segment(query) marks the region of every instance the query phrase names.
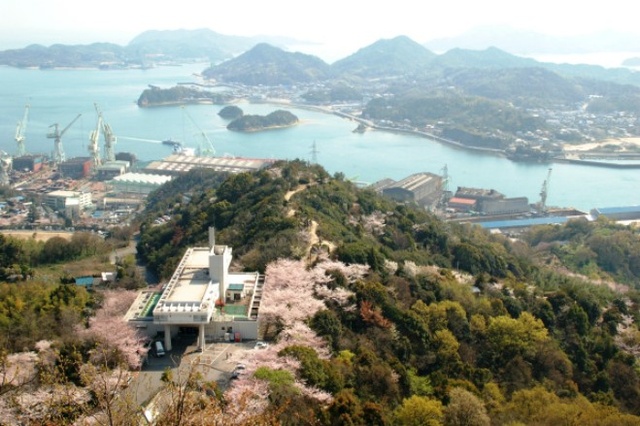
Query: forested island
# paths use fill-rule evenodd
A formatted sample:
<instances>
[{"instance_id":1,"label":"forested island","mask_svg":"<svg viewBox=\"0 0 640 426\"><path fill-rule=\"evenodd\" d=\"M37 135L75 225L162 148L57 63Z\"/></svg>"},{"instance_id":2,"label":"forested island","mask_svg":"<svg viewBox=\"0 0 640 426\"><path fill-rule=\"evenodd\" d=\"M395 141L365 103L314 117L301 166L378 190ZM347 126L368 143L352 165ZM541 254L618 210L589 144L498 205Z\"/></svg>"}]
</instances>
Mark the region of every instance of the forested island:
<instances>
[{"instance_id":1,"label":"forested island","mask_svg":"<svg viewBox=\"0 0 640 426\"><path fill-rule=\"evenodd\" d=\"M243 115L235 119L227 125L227 129L232 131L253 132L272 129L284 128L294 126L299 122L298 117L289 111L281 110L277 110L265 116L257 115Z\"/></svg>"},{"instance_id":2,"label":"forested island","mask_svg":"<svg viewBox=\"0 0 640 426\"><path fill-rule=\"evenodd\" d=\"M180 85L169 88L160 88L156 86L150 85L150 87L144 90L140 95L137 101L138 107L145 107L175 105L194 104L208 103L213 104L221 104L229 101L231 97L227 94L217 92L203 91Z\"/></svg>"},{"instance_id":3,"label":"forested island","mask_svg":"<svg viewBox=\"0 0 640 426\"><path fill-rule=\"evenodd\" d=\"M234 120L243 116L244 114L243 110L240 108L234 105L230 105L223 107L218 113L218 114L221 118L230 120Z\"/></svg>"}]
</instances>

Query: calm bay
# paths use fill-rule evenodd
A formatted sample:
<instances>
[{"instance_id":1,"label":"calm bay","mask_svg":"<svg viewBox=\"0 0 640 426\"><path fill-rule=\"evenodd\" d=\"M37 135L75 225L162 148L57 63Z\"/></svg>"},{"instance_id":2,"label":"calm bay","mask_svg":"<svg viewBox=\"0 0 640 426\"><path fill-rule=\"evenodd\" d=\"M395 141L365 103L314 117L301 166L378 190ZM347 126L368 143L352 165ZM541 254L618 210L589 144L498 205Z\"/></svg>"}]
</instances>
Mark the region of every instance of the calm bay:
<instances>
[{"instance_id":1,"label":"calm bay","mask_svg":"<svg viewBox=\"0 0 640 426\"><path fill-rule=\"evenodd\" d=\"M539 164L514 162L502 157L455 148L422 137L379 131L352 133L357 123L337 116L300 108L285 108L281 105L242 103L238 105L248 114L267 114L277 109L288 109L301 120L301 124L291 128L252 133L239 133L226 130L227 121L217 115L223 105L198 105L139 108L135 102L141 93L149 84L167 88L181 82L197 81L193 74L203 71L207 64L192 64L178 67L161 67L145 70L37 70L0 67L0 149L13 155L17 151L14 136L17 122L22 119L26 103L30 105L25 144L28 152L51 155L54 141L46 137L50 125L58 123L62 130L79 114L83 115L64 134L62 141L67 158L88 155L89 136L97 121L95 103L118 138L116 152L133 152L141 162L155 160L171 154L171 147L160 143L166 139L181 140L185 146L196 147L203 131L213 143L217 155L263 158L316 160L331 174L338 172L353 180L371 183L384 178L401 179L412 173L429 172L440 174L446 164L450 178L449 188L455 190L457 186L493 188L510 197L527 196L532 203L538 201L540 190L549 168L553 169L549 184L548 206L574 207L584 211L597 207L640 205L640 169L615 169L566 164Z\"/></svg>"}]
</instances>

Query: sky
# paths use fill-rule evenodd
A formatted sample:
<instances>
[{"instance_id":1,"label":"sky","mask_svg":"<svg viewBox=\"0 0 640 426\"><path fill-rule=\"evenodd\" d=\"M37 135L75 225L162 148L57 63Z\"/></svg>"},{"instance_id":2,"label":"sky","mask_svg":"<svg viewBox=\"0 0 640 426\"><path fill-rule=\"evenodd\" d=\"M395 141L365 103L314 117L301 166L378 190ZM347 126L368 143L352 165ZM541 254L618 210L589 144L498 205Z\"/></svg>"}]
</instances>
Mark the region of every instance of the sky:
<instances>
[{"instance_id":1,"label":"sky","mask_svg":"<svg viewBox=\"0 0 640 426\"><path fill-rule=\"evenodd\" d=\"M320 43L337 52L349 54L380 39L405 35L422 44L436 38L455 36L477 27L501 25L557 36L582 35L607 30L640 34L636 13L630 11L630 0L609 0L605 2L591 2L583 0L541 0L524 2L512 0L441 0L436 2L415 0L378 1L374 0L326 0L315 2L300 0L240 0L236 1L196 0L165 1L159 0L111 0L102 2L83 0L2 0L0 11L0 50L19 48L35 43L47 46L55 43L72 44L86 44L94 42L109 42L125 45L137 35L147 30L194 29L207 28L225 35L251 36L262 35L285 36L308 42Z\"/></svg>"}]
</instances>

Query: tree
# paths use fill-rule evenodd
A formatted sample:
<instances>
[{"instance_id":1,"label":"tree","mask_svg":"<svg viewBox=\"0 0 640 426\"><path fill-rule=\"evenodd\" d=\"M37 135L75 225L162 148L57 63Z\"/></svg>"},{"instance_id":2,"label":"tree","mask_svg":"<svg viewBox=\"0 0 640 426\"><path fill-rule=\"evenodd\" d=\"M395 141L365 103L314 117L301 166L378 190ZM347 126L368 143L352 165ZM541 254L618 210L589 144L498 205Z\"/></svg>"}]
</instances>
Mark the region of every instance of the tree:
<instances>
[{"instance_id":1,"label":"tree","mask_svg":"<svg viewBox=\"0 0 640 426\"><path fill-rule=\"evenodd\" d=\"M443 418L443 413L442 404L440 401L426 397L414 396L404 400L401 406L396 409L394 413L394 418L397 423L404 426L437 426L442 424Z\"/></svg>"},{"instance_id":2,"label":"tree","mask_svg":"<svg viewBox=\"0 0 640 426\"><path fill-rule=\"evenodd\" d=\"M133 369L139 369L148 350L144 345L144 338L136 329L125 322L123 316L136 298L137 293L132 291L125 291L111 290L105 292L101 308L97 311L95 316L89 320L89 327L79 329L79 335L96 342L96 346L91 355L94 363L100 365L105 364L112 367L123 363Z\"/></svg>"},{"instance_id":3,"label":"tree","mask_svg":"<svg viewBox=\"0 0 640 426\"><path fill-rule=\"evenodd\" d=\"M450 402L444 409L444 423L448 426L489 426L491 422L483 403L476 395L462 388L457 387L451 390L449 394Z\"/></svg>"},{"instance_id":4,"label":"tree","mask_svg":"<svg viewBox=\"0 0 640 426\"><path fill-rule=\"evenodd\" d=\"M487 354L490 360L490 365L502 366L517 356L521 356L529 358L535 354L538 343L545 341L548 337L547 331L543 323L528 312L523 312L517 320L505 315L491 318L487 330L486 334L488 349Z\"/></svg>"}]
</instances>

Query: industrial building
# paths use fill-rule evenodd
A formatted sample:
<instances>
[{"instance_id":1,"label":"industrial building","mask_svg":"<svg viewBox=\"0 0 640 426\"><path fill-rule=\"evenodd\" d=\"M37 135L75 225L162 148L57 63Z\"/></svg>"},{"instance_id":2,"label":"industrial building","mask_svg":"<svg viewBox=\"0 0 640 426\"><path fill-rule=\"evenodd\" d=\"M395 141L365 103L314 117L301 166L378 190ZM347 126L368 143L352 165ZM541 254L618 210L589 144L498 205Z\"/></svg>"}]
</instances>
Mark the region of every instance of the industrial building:
<instances>
[{"instance_id":1,"label":"industrial building","mask_svg":"<svg viewBox=\"0 0 640 426\"><path fill-rule=\"evenodd\" d=\"M126 319L141 329L145 329L148 335L152 338L159 334L164 335L164 343L167 350L171 350L172 346L171 338L185 328L198 329L198 348L203 349L207 341L226 340L258 339L257 314L264 281L264 277L258 273L232 273L228 271L232 260L232 248L225 245L215 245L215 229L209 228L209 246L189 248L181 260L170 280L163 288L161 292L142 292L127 314Z\"/></svg>"},{"instance_id":2,"label":"industrial building","mask_svg":"<svg viewBox=\"0 0 640 426\"><path fill-rule=\"evenodd\" d=\"M186 173L191 170L201 168L212 169L216 171L232 173L251 172L260 170L272 164L276 160L264 159L241 158L227 157L203 157L188 155L174 154L160 161L156 161L149 164L144 170L147 173L170 175L174 176Z\"/></svg>"},{"instance_id":3,"label":"industrial building","mask_svg":"<svg viewBox=\"0 0 640 426\"><path fill-rule=\"evenodd\" d=\"M448 207L456 211L463 212L468 212L477 211L477 200L469 198L453 197L448 200Z\"/></svg>"},{"instance_id":4,"label":"industrial building","mask_svg":"<svg viewBox=\"0 0 640 426\"><path fill-rule=\"evenodd\" d=\"M449 200L449 207L463 211L468 211L473 210L480 213L488 215L500 215L526 213L532 211L527 197L518 197L508 198L496 190L475 188L458 187L454 197ZM473 209L469 208L465 209L464 206L473 206Z\"/></svg>"},{"instance_id":5,"label":"industrial building","mask_svg":"<svg viewBox=\"0 0 640 426\"><path fill-rule=\"evenodd\" d=\"M483 200L480 205L480 212L484 214L491 215L517 214L522 213L526 213L531 211L527 197L515 197L511 198L507 198Z\"/></svg>"},{"instance_id":6,"label":"industrial building","mask_svg":"<svg viewBox=\"0 0 640 426\"><path fill-rule=\"evenodd\" d=\"M416 173L405 178L400 181L384 185L381 190L382 195L400 202L411 202L424 206L431 205L439 200L441 194L442 184L442 177L431 173Z\"/></svg>"},{"instance_id":7,"label":"industrial building","mask_svg":"<svg viewBox=\"0 0 640 426\"><path fill-rule=\"evenodd\" d=\"M136 197L145 196L172 179L171 176L143 173L127 173L123 175L117 176L108 182L108 184L112 189L113 192L119 194L119 198Z\"/></svg>"},{"instance_id":8,"label":"industrial building","mask_svg":"<svg viewBox=\"0 0 640 426\"><path fill-rule=\"evenodd\" d=\"M80 211L92 206L92 198L90 192L71 191L61 190L50 192L45 195L43 201L44 204L50 207L55 211L65 212L69 216L77 215Z\"/></svg>"},{"instance_id":9,"label":"industrial building","mask_svg":"<svg viewBox=\"0 0 640 426\"><path fill-rule=\"evenodd\" d=\"M130 163L127 161L121 161L118 160L106 162L96 168L96 179L103 181L115 178L115 177L120 176L126 173L130 170Z\"/></svg>"},{"instance_id":10,"label":"industrial building","mask_svg":"<svg viewBox=\"0 0 640 426\"><path fill-rule=\"evenodd\" d=\"M63 177L67 178L76 179L81 179L89 177L91 173L93 164L93 160L89 157L76 157L63 162L58 165L59 171Z\"/></svg>"},{"instance_id":11,"label":"industrial building","mask_svg":"<svg viewBox=\"0 0 640 426\"><path fill-rule=\"evenodd\" d=\"M640 206L627 206L625 207L594 208L590 211L591 217L596 220L599 216L603 216L614 221L640 220Z\"/></svg>"},{"instance_id":12,"label":"industrial building","mask_svg":"<svg viewBox=\"0 0 640 426\"><path fill-rule=\"evenodd\" d=\"M12 168L17 171L24 172L36 172L40 171L43 165L44 161L44 155L37 155L26 155L13 158L13 163Z\"/></svg>"}]
</instances>

